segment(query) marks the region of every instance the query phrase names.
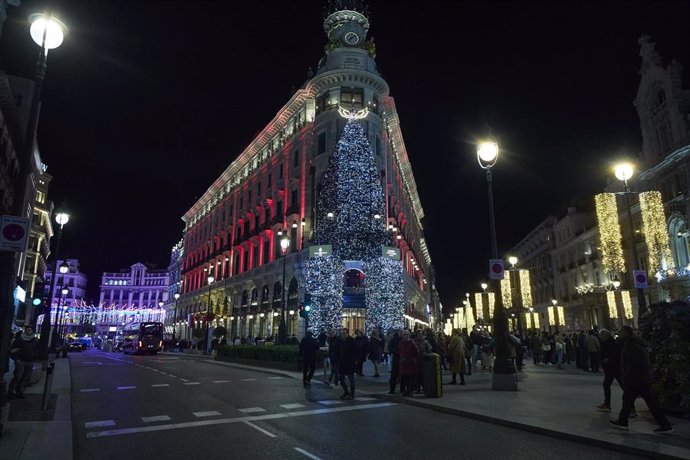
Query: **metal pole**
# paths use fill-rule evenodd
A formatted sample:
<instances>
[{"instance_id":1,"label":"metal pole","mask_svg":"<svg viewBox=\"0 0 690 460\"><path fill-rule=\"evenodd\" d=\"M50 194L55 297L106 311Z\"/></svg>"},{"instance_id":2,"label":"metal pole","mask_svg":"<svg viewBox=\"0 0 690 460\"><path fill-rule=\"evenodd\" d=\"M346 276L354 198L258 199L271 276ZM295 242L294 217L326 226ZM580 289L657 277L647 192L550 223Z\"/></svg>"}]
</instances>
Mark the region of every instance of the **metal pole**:
<instances>
[{"instance_id":1,"label":"metal pole","mask_svg":"<svg viewBox=\"0 0 690 460\"><path fill-rule=\"evenodd\" d=\"M174 313L173 322L173 329L172 333L173 345L174 347L176 342L175 337L176 331L177 311L177 305L178 299L175 299Z\"/></svg>"},{"instance_id":2,"label":"metal pole","mask_svg":"<svg viewBox=\"0 0 690 460\"><path fill-rule=\"evenodd\" d=\"M53 375L55 363L51 361L46 371L45 383L44 384L44 389L41 408L43 411L48 410L48 405L52 388Z\"/></svg>"},{"instance_id":3,"label":"metal pole","mask_svg":"<svg viewBox=\"0 0 690 460\"><path fill-rule=\"evenodd\" d=\"M515 366L510 357L509 339L508 330L508 317L502 299L501 288L499 280L492 280L496 295L493 322L496 353L493 369L492 389L497 390L517 390L516 377L515 379L516 370ZM492 174L490 169L487 169L486 178L487 178L492 256L493 259L498 259L498 250L494 210L494 206L492 186Z\"/></svg>"},{"instance_id":4,"label":"metal pole","mask_svg":"<svg viewBox=\"0 0 690 460\"><path fill-rule=\"evenodd\" d=\"M58 299L58 306L56 316L56 321L53 338L53 349L56 353L56 358L60 358L60 354L57 350L57 345L61 343L60 340L60 326L61 314L62 310L63 296L60 289L60 296Z\"/></svg>"},{"instance_id":5,"label":"metal pole","mask_svg":"<svg viewBox=\"0 0 690 460\"><path fill-rule=\"evenodd\" d=\"M208 349L208 334L210 317L211 301L211 285L209 282L208 301L205 329L204 340L204 354L208 354L209 350Z\"/></svg>"},{"instance_id":6,"label":"metal pole","mask_svg":"<svg viewBox=\"0 0 690 460\"><path fill-rule=\"evenodd\" d=\"M627 180L624 181L625 187L625 196L628 219L630 235L631 235L631 244L633 256L633 264L631 264L634 271L639 261L635 239L634 227L632 220L631 205L629 199L630 192ZM638 321L646 311L647 307L645 295L643 288L637 288L638 310ZM633 272L633 283L635 282Z\"/></svg>"},{"instance_id":7,"label":"metal pole","mask_svg":"<svg viewBox=\"0 0 690 460\"><path fill-rule=\"evenodd\" d=\"M58 266L59 259L60 255L60 245L63 227L62 223L58 229L57 235L55 257L55 265L52 276L50 294L49 298L49 302L48 315L44 315L44 323L47 317L49 324L51 319L52 307L52 302L54 298L55 292L57 285L57 276L59 271ZM55 350L55 340L54 334L50 345L50 350L54 352ZM53 335L55 331L57 324L57 316L58 312L56 310L56 323L53 327Z\"/></svg>"},{"instance_id":8,"label":"metal pole","mask_svg":"<svg viewBox=\"0 0 690 460\"><path fill-rule=\"evenodd\" d=\"M285 287L286 269L286 263L287 249L283 253L283 279L281 289L282 289L281 296L282 294L281 311L281 319L279 325L279 331L278 344L282 345L286 344L287 340L287 335L285 314L286 302L286 291Z\"/></svg>"},{"instance_id":9,"label":"metal pole","mask_svg":"<svg viewBox=\"0 0 690 460\"><path fill-rule=\"evenodd\" d=\"M522 303L521 286L520 281L519 270L513 270L517 275L514 283L511 283L511 285L516 286L515 291L515 295L514 300L516 307L517 322L517 326L518 334L521 340L524 338L524 333L522 321L522 317L524 306Z\"/></svg>"}]
</instances>

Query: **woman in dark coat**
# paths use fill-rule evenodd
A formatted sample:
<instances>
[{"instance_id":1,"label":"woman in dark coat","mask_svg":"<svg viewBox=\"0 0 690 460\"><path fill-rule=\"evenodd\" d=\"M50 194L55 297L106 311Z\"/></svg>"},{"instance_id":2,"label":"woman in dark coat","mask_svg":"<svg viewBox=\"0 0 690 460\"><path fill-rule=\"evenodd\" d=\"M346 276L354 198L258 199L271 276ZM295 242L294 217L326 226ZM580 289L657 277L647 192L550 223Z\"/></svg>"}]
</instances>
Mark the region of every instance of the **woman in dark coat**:
<instances>
[{"instance_id":1,"label":"woman in dark coat","mask_svg":"<svg viewBox=\"0 0 690 460\"><path fill-rule=\"evenodd\" d=\"M371 334L369 342L369 358L372 362L375 374L374 373L374 377L380 377L378 366L381 361L382 357L384 343L380 336L378 330L374 329Z\"/></svg>"},{"instance_id":2,"label":"woman in dark coat","mask_svg":"<svg viewBox=\"0 0 690 460\"><path fill-rule=\"evenodd\" d=\"M410 330L404 330L402 334L402 338L398 346L398 350L400 356L399 373L401 377L401 391L403 396L411 396L415 386L415 379L417 371L417 358L419 355L419 349L413 340L410 339Z\"/></svg>"},{"instance_id":3,"label":"woman in dark coat","mask_svg":"<svg viewBox=\"0 0 690 460\"><path fill-rule=\"evenodd\" d=\"M355 374L357 370L358 349L353 337L349 336L349 331L346 327L341 330L341 337L342 339L340 353L340 374L341 384L344 392L340 399L354 399L355 389ZM350 388L346 383L346 376L350 383Z\"/></svg>"}]
</instances>

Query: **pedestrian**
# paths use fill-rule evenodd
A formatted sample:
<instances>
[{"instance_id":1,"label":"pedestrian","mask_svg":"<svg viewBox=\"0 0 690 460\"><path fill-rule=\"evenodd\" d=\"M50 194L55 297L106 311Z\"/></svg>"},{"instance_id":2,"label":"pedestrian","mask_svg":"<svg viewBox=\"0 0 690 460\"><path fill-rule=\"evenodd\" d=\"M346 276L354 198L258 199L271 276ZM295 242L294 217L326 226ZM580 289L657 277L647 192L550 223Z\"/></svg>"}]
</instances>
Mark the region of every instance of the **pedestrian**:
<instances>
[{"instance_id":1,"label":"pedestrian","mask_svg":"<svg viewBox=\"0 0 690 460\"><path fill-rule=\"evenodd\" d=\"M304 338L300 341L299 348L299 354L303 364L303 385L306 389L311 387L311 380L315 372L316 366L316 356L319 349L318 341L314 338L311 330L307 330Z\"/></svg>"},{"instance_id":2,"label":"pedestrian","mask_svg":"<svg viewBox=\"0 0 690 460\"><path fill-rule=\"evenodd\" d=\"M453 329L448 349L449 353L450 368L452 375L452 380L448 383L453 385L457 384L457 374L460 374L460 384L465 385L464 375L466 370L465 357L465 344L458 329Z\"/></svg>"},{"instance_id":3,"label":"pedestrian","mask_svg":"<svg viewBox=\"0 0 690 460\"><path fill-rule=\"evenodd\" d=\"M24 326L23 331L16 333L10 345L10 356L15 362L14 374L8 388L8 398L15 397L24 399L24 388L30 380L37 351L38 342L34 334L33 327L29 324Z\"/></svg>"},{"instance_id":4,"label":"pedestrian","mask_svg":"<svg viewBox=\"0 0 690 460\"><path fill-rule=\"evenodd\" d=\"M596 407L598 411L607 412L611 412L611 385L615 379L623 389L621 374L621 364L620 360L621 352L621 345L611 334L606 328L599 331L601 362L605 375L603 383L604 393L604 403ZM633 407L629 416L631 419L637 415Z\"/></svg>"},{"instance_id":5,"label":"pedestrian","mask_svg":"<svg viewBox=\"0 0 690 460\"><path fill-rule=\"evenodd\" d=\"M389 381L389 394L394 394L395 392L400 373L400 362L399 345L402 338L400 330L396 328L389 344L389 351L391 358L391 371ZM401 385L401 392L402 390L402 383Z\"/></svg>"},{"instance_id":6,"label":"pedestrian","mask_svg":"<svg viewBox=\"0 0 690 460\"><path fill-rule=\"evenodd\" d=\"M575 359L575 351L573 341L571 335L566 334L564 339L565 351L565 358L566 362L570 365Z\"/></svg>"},{"instance_id":7,"label":"pedestrian","mask_svg":"<svg viewBox=\"0 0 690 460\"><path fill-rule=\"evenodd\" d=\"M463 341L464 347L464 358L466 361L466 375L471 375L472 365L472 357L469 336L467 332L467 328L463 328L461 333L461 337Z\"/></svg>"},{"instance_id":8,"label":"pedestrian","mask_svg":"<svg viewBox=\"0 0 690 460\"><path fill-rule=\"evenodd\" d=\"M418 330L413 334L414 341L419 351L417 358L417 372L415 382L415 390L417 394L422 394L423 378L423 365L422 360L424 355L431 353L433 349L422 330Z\"/></svg>"},{"instance_id":9,"label":"pedestrian","mask_svg":"<svg viewBox=\"0 0 690 460\"><path fill-rule=\"evenodd\" d=\"M341 384L344 391L340 399L354 399L355 391L355 374L357 370L358 349L354 338L350 336L348 328L342 328L341 331L340 364L340 374ZM346 378L349 382L349 388L346 382Z\"/></svg>"},{"instance_id":10,"label":"pedestrian","mask_svg":"<svg viewBox=\"0 0 690 460\"><path fill-rule=\"evenodd\" d=\"M580 358L581 369L586 372L589 372L589 368L588 364L589 360L589 355L587 345L587 337L583 329L578 336L577 344L578 348L578 354Z\"/></svg>"},{"instance_id":11,"label":"pedestrian","mask_svg":"<svg viewBox=\"0 0 690 460\"><path fill-rule=\"evenodd\" d=\"M371 360L374 370L374 377L380 377L379 370L379 363L381 362L383 350L384 343L379 334L379 330L373 328L369 342L369 359Z\"/></svg>"},{"instance_id":12,"label":"pedestrian","mask_svg":"<svg viewBox=\"0 0 690 460\"><path fill-rule=\"evenodd\" d=\"M600 344L598 338L596 337L594 329L588 332L589 333L586 339L586 343L590 365L591 372L599 373L599 360Z\"/></svg>"},{"instance_id":13,"label":"pedestrian","mask_svg":"<svg viewBox=\"0 0 690 460\"><path fill-rule=\"evenodd\" d=\"M441 331L439 334L438 339L439 349L439 353L441 357L441 364L443 371L448 369L447 363L448 351L448 340L446 335ZM471 368L471 358L467 365ZM468 347L468 352L471 356L471 351Z\"/></svg>"},{"instance_id":14,"label":"pedestrian","mask_svg":"<svg viewBox=\"0 0 690 460\"><path fill-rule=\"evenodd\" d=\"M482 344L482 339L481 335L477 326L476 325L472 327L472 331L470 334L470 341L472 348L472 365L475 366L477 362L480 358L480 348Z\"/></svg>"},{"instance_id":15,"label":"pedestrian","mask_svg":"<svg viewBox=\"0 0 690 460\"><path fill-rule=\"evenodd\" d=\"M540 364L542 358L541 341L539 334L535 332L532 336L530 340L530 344L532 351L533 361L535 365Z\"/></svg>"},{"instance_id":16,"label":"pedestrian","mask_svg":"<svg viewBox=\"0 0 690 460\"><path fill-rule=\"evenodd\" d=\"M355 332L355 336L354 340L357 348L357 372L359 376L364 376L363 371L363 365L367 358L369 347L369 341L366 335L362 334L362 330L356 329Z\"/></svg>"},{"instance_id":17,"label":"pedestrian","mask_svg":"<svg viewBox=\"0 0 690 460\"><path fill-rule=\"evenodd\" d=\"M328 356L331 368L328 380L323 383L330 385L333 381L335 389L340 388L340 374L339 370L340 366L340 359L342 340L340 336L335 329L329 329L328 350Z\"/></svg>"},{"instance_id":18,"label":"pedestrian","mask_svg":"<svg viewBox=\"0 0 690 460\"><path fill-rule=\"evenodd\" d=\"M555 363L559 369L563 369L563 358L565 350L565 343L563 337L557 332L554 336L555 358Z\"/></svg>"},{"instance_id":19,"label":"pedestrian","mask_svg":"<svg viewBox=\"0 0 690 460\"><path fill-rule=\"evenodd\" d=\"M398 345L398 351L400 356L399 361L399 371L401 378L401 392L403 396L411 396L415 385L415 377L417 373L417 359L419 355L419 351L414 341L410 338L411 334L409 330L405 329L402 333L401 339Z\"/></svg>"},{"instance_id":20,"label":"pedestrian","mask_svg":"<svg viewBox=\"0 0 690 460\"><path fill-rule=\"evenodd\" d=\"M394 328L390 328L385 336L383 354L383 362L390 367L390 358L389 360L390 353L389 348L390 342L393 337L395 334Z\"/></svg>"},{"instance_id":21,"label":"pedestrian","mask_svg":"<svg viewBox=\"0 0 690 460\"><path fill-rule=\"evenodd\" d=\"M617 420L610 420L611 424L621 429L627 430L629 415L633 408L634 401L638 396L643 398L659 426L653 431L658 434L666 434L675 432L663 411L652 387L651 366L648 353L645 345L641 338L633 335L632 327L622 325L618 333L622 340L621 363L621 374L624 390L622 408Z\"/></svg>"},{"instance_id":22,"label":"pedestrian","mask_svg":"<svg viewBox=\"0 0 690 460\"><path fill-rule=\"evenodd\" d=\"M486 331L482 331L481 334L482 345L481 346L481 350L482 370L487 369L492 372L493 368L494 353L495 339Z\"/></svg>"}]
</instances>

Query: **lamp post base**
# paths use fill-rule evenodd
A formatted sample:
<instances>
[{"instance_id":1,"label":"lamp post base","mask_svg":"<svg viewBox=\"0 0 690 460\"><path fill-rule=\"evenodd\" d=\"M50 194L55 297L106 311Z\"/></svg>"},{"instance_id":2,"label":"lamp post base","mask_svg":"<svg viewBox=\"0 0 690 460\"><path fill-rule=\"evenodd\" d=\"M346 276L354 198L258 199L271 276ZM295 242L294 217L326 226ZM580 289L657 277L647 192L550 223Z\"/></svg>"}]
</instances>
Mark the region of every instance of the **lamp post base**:
<instances>
[{"instance_id":1,"label":"lamp post base","mask_svg":"<svg viewBox=\"0 0 690 460\"><path fill-rule=\"evenodd\" d=\"M517 382L517 375L514 373L510 374L506 373L497 373L495 371L492 375L492 391L518 391Z\"/></svg>"}]
</instances>

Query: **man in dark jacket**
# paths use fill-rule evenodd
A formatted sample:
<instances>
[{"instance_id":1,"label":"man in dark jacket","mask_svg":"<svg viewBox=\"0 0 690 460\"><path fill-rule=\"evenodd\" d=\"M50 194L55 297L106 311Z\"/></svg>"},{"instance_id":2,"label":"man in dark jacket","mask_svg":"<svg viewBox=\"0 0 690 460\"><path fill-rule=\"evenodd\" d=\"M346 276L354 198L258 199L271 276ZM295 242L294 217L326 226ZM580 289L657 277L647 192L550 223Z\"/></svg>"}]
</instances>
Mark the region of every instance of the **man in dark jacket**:
<instances>
[{"instance_id":1,"label":"man in dark jacket","mask_svg":"<svg viewBox=\"0 0 690 460\"><path fill-rule=\"evenodd\" d=\"M589 354L587 348L587 337L584 332L585 331L581 330L577 342L578 354L580 357L581 369L586 372L590 371L589 370L588 362L589 360Z\"/></svg>"},{"instance_id":2,"label":"man in dark jacket","mask_svg":"<svg viewBox=\"0 0 690 460\"><path fill-rule=\"evenodd\" d=\"M317 350L319 350L319 346L318 341L314 338L311 330L307 330L305 336L301 341L299 345L299 351L300 357L303 363L303 383L304 387L308 388L312 385L310 383L315 371Z\"/></svg>"},{"instance_id":3,"label":"man in dark jacket","mask_svg":"<svg viewBox=\"0 0 690 460\"><path fill-rule=\"evenodd\" d=\"M611 385L615 379L623 389L621 377L621 369L620 362L621 348L620 344L611 334L607 329L601 329L599 333L601 362L602 367L604 371L605 377L603 382L604 394L605 399L603 404L596 406L597 410L604 412L611 412ZM630 414L630 418L636 416L634 407Z\"/></svg>"},{"instance_id":4,"label":"man in dark jacket","mask_svg":"<svg viewBox=\"0 0 690 460\"><path fill-rule=\"evenodd\" d=\"M355 332L355 336L354 340L357 348L357 371L358 375L363 376L363 365L366 360L367 355L369 350L369 340L367 336L363 334L361 330L357 329Z\"/></svg>"},{"instance_id":5,"label":"man in dark jacket","mask_svg":"<svg viewBox=\"0 0 690 460\"><path fill-rule=\"evenodd\" d=\"M340 374L339 370L340 362L340 357L342 341L341 337L335 329L330 329L328 343L328 354L331 370L328 380L323 383L330 385L333 381L336 389L340 387Z\"/></svg>"},{"instance_id":6,"label":"man in dark jacket","mask_svg":"<svg viewBox=\"0 0 690 460\"><path fill-rule=\"evenodd\" d=\"M346 327L341 330L341 335L340 372L341 385L342 385L344 392L340 399L354 399L355 391L355 373L357 369L357 365L358 351L355 339L349 336L349 331ZM346 377L350 384L349 389L346 381Z\"/></svg>"},{"instance_id":7,"label":"man in dark jacket","mask_svg":"<svg viewBox=\"0 0 690 460\"><path fill-rule=\"evenodd\" d=\"M36 355L38 343L31 325L25 325L23 331L16 334L13 339L10 345L10 354L15 363L14 374L8 388L8 397L13 397L24 398L23 391L25 386L30 379Z\"/></svg>"},{"instance_id":8,"label":"man in dark jacket","mask_svg":"<svg viewBox=\"0 0 690 460\"><path fill-rule=\"evenodd\" d=\"M651 371L651 366L645 345L641 338L633 335L632 327L626 326L621 326L619 333L622 340L621 363L621 376L624 389L622 409L617 420L610 420L611 424L621 429L627 430L629 414L633 408L633 403L638 396L643 398L655 419L660 426L654 432L660 434L672 433L674 430L665 415L652 388Z\"/></svg>"},{"instance_id":9,"label":"man in dark jacket","mask_svg":"<svg viewBox=\"0 0 690 460\"><path fill-rule=\"evenodd\" d=\"M400 329L395 330L394 336L390 340L388 349L389 353L392 357L391 364L391 370L389 384L389 394L394 394L399 376L399 364L400 362L399 345L401 338Z\"/></svg>"}]
</instances>

